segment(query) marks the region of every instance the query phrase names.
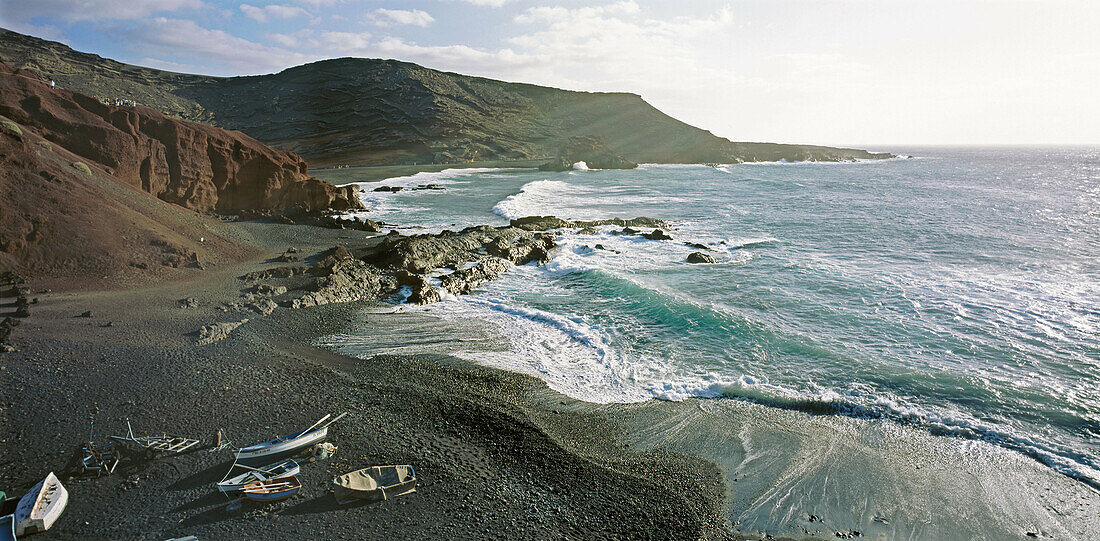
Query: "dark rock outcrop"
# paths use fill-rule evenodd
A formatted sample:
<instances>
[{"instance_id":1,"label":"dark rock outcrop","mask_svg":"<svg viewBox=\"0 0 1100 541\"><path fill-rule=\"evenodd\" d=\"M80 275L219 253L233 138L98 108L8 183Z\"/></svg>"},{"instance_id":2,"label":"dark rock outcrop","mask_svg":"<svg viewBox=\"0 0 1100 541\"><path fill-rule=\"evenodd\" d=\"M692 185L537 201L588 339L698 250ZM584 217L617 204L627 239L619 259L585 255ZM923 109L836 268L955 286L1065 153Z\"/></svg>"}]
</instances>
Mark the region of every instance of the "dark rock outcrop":
<instances>
[{"instance_id":1,"label":"dark rock outcrop","mask_svg":"<svg viewBox=\"0 0 1100 541\"><path fill-rule=\"evenodd\" d=\"M510 226L529 231L547 231L552 229L573 228L587 229L591 232L595 232L593 228L603 226L634 227L669 228L669 224L664 220L646 217L638 217L630 219L617 218L586 221L569 221L553 216L530 216L510 220Z\"/></svg>"},{"instance_id":2,"label":"dark rock outcrop","mask_svg":"<svg viewBox=\"0 0 1100 541\"><path fill-rule=\"evenodd\" d=\"M539 166L540 171L564 171L572 169L575 163L582 162L590 169L633 169L638 167L637 163L631 162L609 148L599 138L582 136L574 136L559 151L556 158Z\"/></svg>"},{"instance_id":3,"label":"dark rock outcrop","mask_svg":"<svg viewBox=\"0 0 1100 541\"><path fill-rule=\"evenodd\" d=\"M667 233L663 230L658 228L648 233L641 235L645 238L649 240L673 240L673 237Z\"/></svg>"},{"instance_id":4,"label":"dark rock outcrop","mask_svg":"<svg viewBox=\"0 0 1100 541\"><path fill-rule=\"evenodd\" d=\"M434 286L431 285L425 277L402 270L395 273L395 277L400 286L408 287L411 292L406 302L422 305L441 301L441 296Z\"/></svg>"},{"instance_id":5,"label":"dark rock outcrop","mask_svg":"<svg viewBox=\"0 0 1100 541\"><path fill-rule=\"evenodd\" d=\"M509 262L499 258L486 258L470 268L460 270L442 277L441 284L443 288L455 295L468 294L474 289L484 283L496 279L510 268Z\"/></svg>"},{"instance_id":6,"label":"dark rock outcrop","mask_svg":"<svg viewBox=\"0 0 1100 541\"><path fill-rule=\"evenodd\" d=\"M712 256L701 252L693 252L687 256L686 260L688 263L699 264L709 264L718 263L718 260Z\"/></svg>"},{"instance_id":7,"label":"dark rock outcrop","mask_svg":"<svg viewBox=\"0 0 1100 541\"><path fill-rule=\"evenodd\" d=\"M316 279L312 290L289 302L290 308L300 308L335 303L376 299L394 292L398 286L396 278L391 274L384 273L378 268L355 258L346 258L338 261L329 269L329 273Z\"/></svg>"}]
</instances>

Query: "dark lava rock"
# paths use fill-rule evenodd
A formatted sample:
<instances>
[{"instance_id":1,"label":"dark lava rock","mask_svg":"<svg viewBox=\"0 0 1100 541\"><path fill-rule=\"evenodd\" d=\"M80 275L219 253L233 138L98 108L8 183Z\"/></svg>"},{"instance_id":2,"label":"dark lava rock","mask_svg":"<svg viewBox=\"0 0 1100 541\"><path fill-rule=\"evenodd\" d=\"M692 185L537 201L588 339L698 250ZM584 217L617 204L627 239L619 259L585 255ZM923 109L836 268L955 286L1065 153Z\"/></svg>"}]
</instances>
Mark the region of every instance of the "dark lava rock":
<instances>
[{"instance_id":1,"label":"dark lava rock","mask_svg":"<svg viewBox=\"0 0 1100 541\"><path fill-rule=\"evenodd\" d=\"M651 240L670 240L674 239L671 236L661 229L655 229L651 232L643 235L644 238Z\"/></svg>"},{"instance_id":2,"label":"dark lava rock","mask_svg":"<svg viewBox=\"0 0 1100 541\"><path fill-rule=\"evenodd\" d=\"M93 316L93 314L91 310L86 311L79 315L79 317L85 318L89 318Z\"/></svg>"},{"instance_id":3,"label":"dark lava rock","mask_svg":"<svg viewBox=\"0 0 1100 541\"><path fill-rule=\"evenodd\" d=\"M696 264L705 263L718 263L718 260L710 255L699 252L694 252L689 254L687 258L687 262Z\"/></svg>"},{"instance_id":4,"label":"dark lava rock","mask_svg":"<svg viewBox=\"0 0 1100 541\"><path fill-rule=\"evenodd\" d=\"M442 279L442 287L453 294L468 294L479 285L497 278L509 269L509 263L503 259L495 258L487 258L472 267L446 275Z\"/></svg>"},{"instance_id":5,"label":"dark lava rock","mask_svg":"<svg viewBox=\"0 0 1100 541\"><path fill-rule=\"evenodd\" d=\"M411 293L406 302L422 305L441 301L441 296L437 290L430 284L426 278L420 275L410 273L407 271L402 270L395 273L395 277L399 285L409 287L411 291Z\"/></svg>"},{"instance_id":6,"label":"dark lava rock","mask_svg":"<svg viewBox=\"0 0 1100 541\"><path fill-rule=\"evenodd\" d=\"M499 237L484 247L490 255L505 259L517 265L523 265L533 261L537 262L541 266L550 260L549 252L556 244L553 235L543 233L534 237L521 237L512 241Z\"/></svg>"},{"instance_id":7,"label":"dark lava rock","mask_svg":"<svg viewBox=\"0 0 1100 541\"><path fill-rule=\"evenodd\" d=\"M510 226L530 231L546 231L552 229L566 228L573 227L573 223L563 219L553 216L529 216L510 220Z\"/></svg>"}]
</instances>

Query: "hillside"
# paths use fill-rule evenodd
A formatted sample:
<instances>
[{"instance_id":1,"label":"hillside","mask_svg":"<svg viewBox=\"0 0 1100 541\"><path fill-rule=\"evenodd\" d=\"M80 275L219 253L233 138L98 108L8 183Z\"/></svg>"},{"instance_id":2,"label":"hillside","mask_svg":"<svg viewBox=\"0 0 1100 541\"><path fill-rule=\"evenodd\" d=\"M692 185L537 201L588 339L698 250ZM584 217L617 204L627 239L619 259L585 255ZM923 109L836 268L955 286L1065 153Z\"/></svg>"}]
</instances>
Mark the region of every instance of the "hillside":
<instances>
[{"instance_id":1,"label":"hillside","mask_svg":"<svg viewBox=\"0 0 1100 541\"><path fill-rule=\"evenodd\" d=\"M47 280L74 278L89 282L110 276L161 277L247 254L248 250L217 233L216 221L199 213L289 209L318 210L359 206L357 194L308 176L306 163L294 154L272 149L241 133L173 119L147 108L107 106L85 95L50 86L34 74L0 64L0 268Z\"/></svg>"},{"instance_id":2,"label":"hillside","mask_svg":"<svg viewBox=\"0 0 1100 541\"><path fill-rule=\"evenodd\" d=\"M129 65L74 50L64 45L0 29L0 59L55 81L62 87L95 96L130 99L172 117L244 132L276 148L297 152L316 166L341 164L370 165L542 159L554 157L572 136L596 137L613 151L634 162L697 163L701 162L847 160L891 157L859 150L814 146L732 142L668 117L635 94L577 92L447 73L400 61L348 58L322 61L290 68L276 74L229 78L182 74Z\"/></svg>"}]
</instances>

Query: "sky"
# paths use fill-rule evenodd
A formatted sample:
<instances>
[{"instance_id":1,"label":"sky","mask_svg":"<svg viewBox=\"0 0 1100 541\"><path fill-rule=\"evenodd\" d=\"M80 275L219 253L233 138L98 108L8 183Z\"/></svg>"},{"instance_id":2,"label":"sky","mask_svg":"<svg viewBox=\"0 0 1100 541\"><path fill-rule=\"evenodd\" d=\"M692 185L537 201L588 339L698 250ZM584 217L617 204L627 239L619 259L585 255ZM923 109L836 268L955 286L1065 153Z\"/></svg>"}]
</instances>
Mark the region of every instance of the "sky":
<instances>
[{"instance_id":1,"label":"sky","mask_svg":"<svg viewBox=\"0 0 1100 541\"><path fill-rule=\"evenodd\" d=\"M0 26L121 61L175 71L226 76L269 73L306 62L348 56L406 60L441 70L575 90L633 92L671 116L734 140L858 146L936 144L1100 144L1100 1L1088 0L691 0L679 2L632 0L410 0L404 1L292 0L0 0Z\"/></svg>"}]
</instances>

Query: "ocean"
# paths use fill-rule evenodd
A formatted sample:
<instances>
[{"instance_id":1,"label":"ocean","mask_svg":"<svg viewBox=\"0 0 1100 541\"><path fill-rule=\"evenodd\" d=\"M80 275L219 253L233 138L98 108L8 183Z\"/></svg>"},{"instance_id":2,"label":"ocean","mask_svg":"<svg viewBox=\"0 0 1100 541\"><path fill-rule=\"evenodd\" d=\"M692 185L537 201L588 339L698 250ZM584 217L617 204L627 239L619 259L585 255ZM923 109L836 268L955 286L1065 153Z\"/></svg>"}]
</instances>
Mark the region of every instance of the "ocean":
<instances>
[{"instance_id":1,"label":"ocean","mask_svg":"<svg viewBox=\"0 0 1100 541\"><path fill-rule=\"evenodd\" d=\"M396 224L405 234L507 222L531 214L577 219L647 216L669 220L671 240L649 240L605 226L593 234L564 234L550 264L521 266L472 294L421 307L399 304L394 311L427 313L447 320L489 322L506 340L501 348L451 346L449 352L481 363L536 376L561 393L589 402L612 403L699 398L711 401L741 401L828 416L887 420L940 437L979 440L1024 454L1073 479L1100 489L1100 160L1100 148L937 148L887 149L912 158L850 163L780 163L709 166L644 164L635 170L595 170L554 173L499 169L450 170L363 184L364 217ZM370 329L333 338L332 346L354 353ZM444 190L370 191L378 186L440 185ZM687 264L686 257L697 250L718 259L714 264Z\"/></svg>"}]
</instances>

